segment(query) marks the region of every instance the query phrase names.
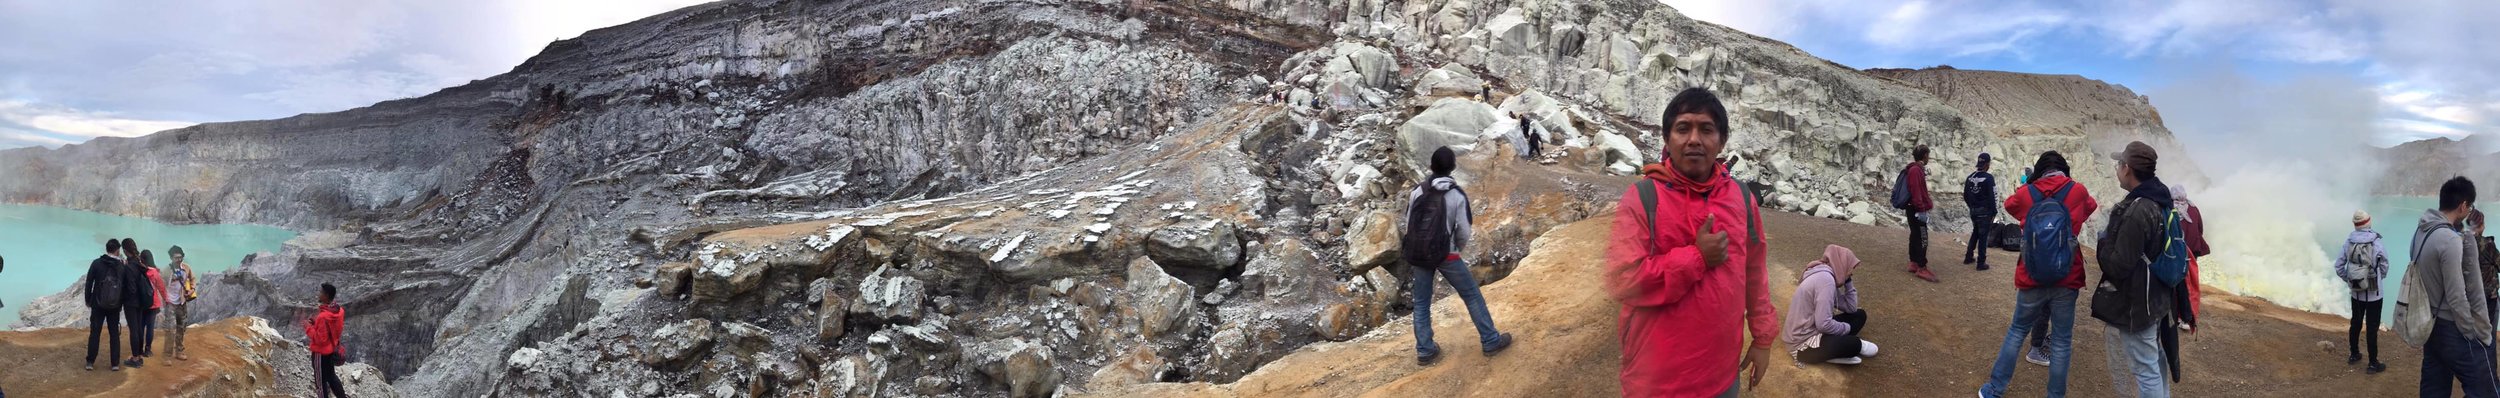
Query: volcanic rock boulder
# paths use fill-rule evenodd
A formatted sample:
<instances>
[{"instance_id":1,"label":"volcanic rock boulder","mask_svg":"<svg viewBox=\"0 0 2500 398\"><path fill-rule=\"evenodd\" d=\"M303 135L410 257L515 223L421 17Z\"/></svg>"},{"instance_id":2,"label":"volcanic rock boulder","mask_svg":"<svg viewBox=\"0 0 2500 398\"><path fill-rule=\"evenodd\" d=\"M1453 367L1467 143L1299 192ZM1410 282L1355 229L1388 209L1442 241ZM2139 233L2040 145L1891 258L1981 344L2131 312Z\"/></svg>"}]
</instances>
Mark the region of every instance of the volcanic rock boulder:
<instances>
[{"instance_id":1,"label":"volcanic rock boulder","mask_svg":"<svg viewBox=\"0 0 2500 398\"><path fill-rule=\"evenodd\" d=\"M1148 235L1144 250L1148 257L1163 267L1165 271L1195 286L1213 286L1227 271L1240 263L1243 253L1243 245L1233 224L1219 220L1212 220L1205 222L1185 222L1156 229Z\"/></svg>"},{"instance_id":2,"label":"volcanic rock boulder","mask_svg":"<svg viewBox=\"0 0 2500 398\"><path fill-rule=\"evenodd\" d=\"M653 334L642 350L641 361L646 365L663 368L674 368L686 365L691 359L699 358L711 348L718 336L713 322L705 319L691 319L664 327Z\"/></svg>"},{"instance_id":3,"label":"volcanic rock boulder","mask_svg":"<svg viewBox=\"0 0 2500 398\"><path fill-rule=\"evenodd\" d=\"M981 374L1006 385L1010 397L1021 398L1050 397L1055 392L1062 375L1050 362L1052 353L1050 348L1012 337L1000 340L976 344L965 350Z\"/></svg>"},{"instance_id":4,"label":"volcanic rock boulder","mask_svg":"<svg viewBox=\"0 0 2500 398\"><path fill-rule=\"evenodd\" d=\"M1170 332L1184 329L1191 324L1194 312L1192 288L1181 280L1167 274L1150 258L1140 258L1131 262L1127 270L1127 289L1131 297L1129 303L1139 320L1139 331L1141 335L1151 338Z\"/></svg>"}]
</instances>

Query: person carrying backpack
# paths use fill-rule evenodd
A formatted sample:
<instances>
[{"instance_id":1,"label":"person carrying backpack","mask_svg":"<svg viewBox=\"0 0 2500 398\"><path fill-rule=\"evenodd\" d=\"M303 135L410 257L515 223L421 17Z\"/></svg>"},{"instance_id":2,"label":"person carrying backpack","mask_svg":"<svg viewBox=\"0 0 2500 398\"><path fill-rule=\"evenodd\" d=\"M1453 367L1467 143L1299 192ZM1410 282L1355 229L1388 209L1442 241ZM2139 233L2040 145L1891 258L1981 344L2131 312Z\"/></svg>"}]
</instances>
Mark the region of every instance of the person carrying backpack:
<instances>
[{"instance_id":1,"label":"person carrying backpack","mask_svg":"<svg viewBox=\"0 0 2500 398\"><path fill-rule=\"evenodd\" d=\"M1623 395L1634 397L1688 397L1738 394L1741 386L1758 385L1769 366L1770 348L1779 338L1767 281L1768 246L1759 226L1759 200L1732 178L1720 157L1730 135L1726 107L1708 89L1692 88L1678 93L1668 104L1662 119L1667 123L1661 163L1644 165L1641 178L1620 195L1607 245L1605 285L1611 298L1621 304L1617 321L1621 350L1619 379Z\"/></svg>"},{"instance_id":2,"label":"person carrying backpack","mask_svg":"<svg viewBox=\"0 0 2500 398\"><path fill-rule=\"evenodd\" d=\"M319 300L315 315L304 323L308 351L312 354L317 374L315 390L317 397L346 397L344 386L337 373L337 367L344 363L343 352L340 347L344 326L344 311L342 306L335 304L337 290L332 284L325 283L320 286Z\"/></svg>"},{"instance_id":3,"label":"person carrying backpack","mask_svg":"<svg viewBox=\"0 0 2500 398\"><path fill-rule=\"evenodd\" d=\"M2383 306L2381 284L2388 270L2385 249L2380 242L2382 236L2371 229L2372 217L2365 211L2356 211L2352 219L2354 231L2350 233L2333 266L2336 273L2344 282L2351 294L2352 315L2348 332L2348 365L2357 364L2362 360L2363 334L2367 333L2368 361L2365 372L2372 375L2383 372L2386 366L2378 360L2378 336Z\"/></svg>"},{"instance_id":4,"label":"person carrying backpack","mask_svg":"<svg viewBox=\"0 0 2500 398\"><path fill-rule=\"evenodd\" d=\"M2496 395L2491 351L2494 334L2480 278L2473 274L2479 255L2464 238L2458 227L2474 210L2475 188L2465 177L2455 177L2442 184L2437 208L2425 210L2418 221L2412 248L2413 257L2403 285L2395 316L2395 331L2409 343L2422 347L2423 355L2419 393L2425 397L2445 397L2450 395L2452 386L2461 385L2468 397L2491 397Z\"/></svg>"},{"instance_id":5,"label":"person carrying backpack","mask_svg":"<svg viewBox=\"0 0 2500 398\"><path fill-rule=\"evenodd\" d=\"M1441 351L1434 341L1430 310L1434 295L1433 280L1436 274L1444 279L1461 298L1478 333L1483 354L1492 357L1512 344L1512 336L1496 329L1479 287L1461 254L1471 234L1472 214L1466 195L1451 174L1455 167L1455 153L1444 146L1433 153L1430 166L1432 173L1425 183L1411 191L1401 248L1405 263L1414 268L1411 286L1418 365L1426 366L1437 363Z\"/></svg>"},{"instance_id":6,"label":"person carrying backpack","mask_svg":"<svg viewBox=\"0 0 2500 398\"><path fill-rule=\"evenodd\" d=\"M2178 287L2164 276L2171 265L2166 254L2174 228L2174 201L2167 185L2156 176L2158 155L2150 146L2139 141L2129 143L2123 151L2112 156L2118 163L2114 173L2127 194L2113 209L2111 219L2095 245L2097 262L2102 271L2091 305L2091 316L2103 322L2111 359L2111 371L2120 382L2119 391L2125 391L2130 383L2140 398L2169 397L2165 348L2160 340L2161 328L2175 327L2173 313ZM2182 257L2176 267L2185 268ZM2184 253L2184 243L2178 247Z\"/></svg>"},{"instance_id":7,"label":"person carrying backpack","mask_svg":"<svg viewBox=\"0 0 2500 398\"><path fill-rule=\"evenodd\" d=\"M1987 262L1991 230L1995 223L1996 210L2000 202L1996 187L1997 183L1994 176L1988 172L1991 162L1991 156L1986 153L1980 153L1974 170L1964 181L1963 199L1969 210L1971 229L1962 264L1973 264L1975 254L1976 270L1984 271L1989 269Z\"/></svg>"},{"instance_id":8,"label":"person carrying backpack","mask_svg":"<svg viewBox=\"0 0 2500 398\"><path fill-rule=\"evenodd\" d=\"M1929 161L1930 149L1923 144L1912 149L1913 160L1899 174L1892 196L1891 205L1906 212L1905 220L1910 231L1908 242L1909 263L1907 270L1919 278L1931 282L1941 282L1927 266L1927 231L1930 220L1928 216L1933 206L1926 180L1925 164Z\"/></svg>"},{"instance_id":9,"label":"person carrying backpack","mask_svg":"<svg viewBox=\"0 0 2500 398\"><path fill-rule=\"evenodd\" d=\"M122 238L123 252L127 259L122 270L124 289L122 306L125 324L129 331L131 355L122 361L124 366L135 368L144 366L148 337L147 328L151 323L156 297L156 290L147 272L146 259L139 256L141 251L133 239Z\"/></svg>"},{"instance_id":10,"label":"person carrying backpack","mask_svg":"<svg viewBox=\"0 0 2500 398\"><path fill-rule=\"evenodd\" d=\"M99 341L109 348L110 356L106 357L112 371L121 371L121 335L123 280L124 259L121 255L121 242L116 239L107 239L105 245L105 253L91 262L83 282L83 299L90 310L90 330L86 353L86 371L93 371ZM109 333L109 337L99 340L100 332Z\"/></svg>"},{"instance_id":11,"label":"person carrying backpack","mask_svg":"<svg viewBox=\"0 0 2500 398\"><path fill-rule=\"evenodd\" d=\"M2078 291L2085 286L2084 257L2075 237L2099 206L2087 189L2067 175L2068 165L2062 154L2051 150L2039 155L2032 170L2040 175L2026 177L2030 182L2008 197L2003 204L2006 213L2022 223L2023 247L2014 272L2014 284L2018 291L2016 309L1986 383L1979 394L1984 397L2001 397L2009 388L2018 354L2031 363L2048 366L2047 397L2065 397L2067 377L2071 368L2072 332ZM2032 342L2029 355L2021 355L2026 337Z\"/></svg>"}]
</instances>

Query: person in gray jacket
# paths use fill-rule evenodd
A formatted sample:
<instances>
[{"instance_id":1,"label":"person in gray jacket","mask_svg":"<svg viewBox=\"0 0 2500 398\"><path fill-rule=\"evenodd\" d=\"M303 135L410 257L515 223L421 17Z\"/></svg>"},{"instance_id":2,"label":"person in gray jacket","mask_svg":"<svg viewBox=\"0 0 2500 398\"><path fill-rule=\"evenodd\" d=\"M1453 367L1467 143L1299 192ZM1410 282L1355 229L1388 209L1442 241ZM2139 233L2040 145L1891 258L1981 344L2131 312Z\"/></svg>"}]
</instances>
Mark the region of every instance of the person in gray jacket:
<instances>
[{"instance_id":1,"label":"person in gray jacket","mask_svg":"<svg viewBox=\"0 0 2500 398\"><path fill-rule=\"evenodd\" d=\"M2388 259L2380 235L2371 229L2372 216L2363 211L2356 211L2352 219L2354 231L2350 233L2333 266L2336 274L2345 281L2350 292L2352 309L2348 333L2348 365L2358 364L2362 359L2363 335L2367 334L2368 362L2365 373L2376 374L2385 370L2385 365L2378 360L2378 332L2383 314L2383 298L2382 283L2388 271Z\"/></svg>"},{"instance_id":2,"label":"person in gray jacket","mask_svg":"<svg viewBox=\"0 0 2500 398\"><path fill-rule=\"evenodd\" d=\"M1432 283L1436 275L1445 280L1461 298L1478 333L1482 354L1491 356L1507 348L1512 342L1512 335L1496 330L1479 287L1461 254L1471 235L1472 212L1464 190L1460 188L1452 174L1456 166L1455 152L1445 146L1436 150L1430 161L1431 174L1425 183L1410 192L1408 205L1409 215L1402 230L1407 233L1402 246L1416 242L1413 237L1434 232L1445 233L1448 247L1445 253L1407 253L1409 258L1435 256L1439 266L1413 269L1411 289L1418 365L1430 365L1437 362L1440 356L1440 349L1433 339L1433 328L1430 317L1434 289ZM1441 217L1429 217L1430 204L1424 202L1433 197L1440 198L1439 208L1443 209ZM1416 223L1440 223L1439 229ZM1400 250L1415 250L1404 246Z\"/></svg>"},{"instance_id":3,"label":"person in gray jacket","mask_svg":"<svg viewBox=\"0 0 2500 398\"><path fill-rule=\"evenodd\" d=\"M2479 263L2477 254L2458 227L2474 209L2475 189L2469 179L2458 177L2448 180L2440 189L2438 208L2426 210L2419 219L2413 245L2413 261L2409 272L2424 272L2418 282L2427 287L2428 305L2435 321L2424 347L2419 391L2421 397L2448 397L2453 385L2460 384L2468 397L2493 397L2500 394L2495 388L2492 349L2494 331L2486 304L2482 279L2469 267Z\"/></svg>"}]
</instances>

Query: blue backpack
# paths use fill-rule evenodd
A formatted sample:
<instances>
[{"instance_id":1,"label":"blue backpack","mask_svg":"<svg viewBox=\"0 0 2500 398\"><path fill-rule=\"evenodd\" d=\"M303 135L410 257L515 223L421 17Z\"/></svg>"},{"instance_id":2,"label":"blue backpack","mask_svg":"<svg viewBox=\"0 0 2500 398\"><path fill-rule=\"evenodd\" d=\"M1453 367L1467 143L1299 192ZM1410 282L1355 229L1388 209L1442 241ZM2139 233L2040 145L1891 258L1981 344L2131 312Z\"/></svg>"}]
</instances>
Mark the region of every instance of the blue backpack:
<instances>
[{"instance_id":1,"label":"blue backpack","mask_svg":"<svg viewBox=\"0 0 2500 398\"><path fill-rule=\"evenodd\" d=\"M2073 270L2075 251L2078 245L2074 226L2068 210L2062 203L2072 182L2045 196L2034 186L2026 186L2026 190L2036 199L2022 221L2023 243L2021 254L2027 276L2035 283L2042 285L2053 285L2068 278Z\"/></svg>"},{"instance_id":2,"label":"blue backpack","mask_svg":"<svg viewBox=\"0 0 2500 398\"><path fill-rule=\"evenodd\" d=\"M2180 218L2181 211L2175 210L2169 211L2164 223L2165 234L2160 254L2151 262L2151 270L2155 277L2166 286L2179 287L2186 276L2190 255L2185 239L2184 231Z\"/></svg>"},{"instance_id":3,"label":"blue backpack","mask_svg":"<svg viewBox=\"0 0 2500 398\"><path fill-rule=\"evenodd\" d=\"M1908 169L1906 167L1899 172L1891 191L1889 201L1889 205L1893 208L1906 210L1911 209L1912 200L1911 193L1907 184L1909 177L1907 174Z\"/></svg>"}]
</instances>

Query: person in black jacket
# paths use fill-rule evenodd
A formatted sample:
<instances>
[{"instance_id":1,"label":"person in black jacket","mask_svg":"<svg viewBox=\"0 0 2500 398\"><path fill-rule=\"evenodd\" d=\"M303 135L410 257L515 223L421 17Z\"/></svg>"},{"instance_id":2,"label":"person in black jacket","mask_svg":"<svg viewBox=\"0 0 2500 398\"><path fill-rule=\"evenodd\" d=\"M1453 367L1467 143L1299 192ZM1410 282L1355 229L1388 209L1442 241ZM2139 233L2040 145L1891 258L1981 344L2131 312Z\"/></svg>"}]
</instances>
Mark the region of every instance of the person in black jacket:
<instances>
[{"instance_id":1,"label":"person in black jacket","mask_svg":"<svg viewBox=\"0 0 2500 398\"><path fill-rule=\"evenodd\" d=\"M1972 264L1976 255L1976 269L1982 271L1990 269L1986 263L1989 247L1989 243L1992 239L1991 228L1994 226L1998 204L2003 203L1996 190L1997 183L1988 171L1992 157L1986 153L1980 153L1975 167L1976 171L1966 178L1963 198L1969 210L1971 227L1971 233L1966 249L1963 264Z\"/></svg>"},{"instance_id":2,"label":"person in black jacket","mask_svg":"<svg viewBox=\"0 0 2500 398\"><path fill-rule=\"evenodd\" d=\"M2168 354L2159 337L2162 328L2176 327L2172 312L2178 290L2153 279L2152 260L2162 255L2166 218L2175 206L2170 190L2157 176L2158 155L2150 146L2139 141L2131 143L2112 159L2119 162L2115 172L2121 185L2129 192L2110 213L2111 217L2095 246L2101 277L2092 297L2091 316L2104 322L2112 363L2111 371L2122 384L2132 381L2139 397L2169 397L2169 384L2164 380L2170 371L2163 360Z\"/></svg>"},{"instance_id":3,"label":"person in black jacket","mask_svg":"<svg viewBox=\"0 0 2500 398\"><path fill-rule=\"evenodd\" d=\"M152 306L154 291L153 285L147 277L145 266L139 262L136 254L139 250L135 240L124 237L121 241L124 261L121 270L124 291L121 304L121 311L125 319L123 324L132 328L129 334L130 338L131 356L125 359L123 365L131 367L143 367L141 356L146 334L142 329L147 323L148 308Z\"/></svg>"},{"instance_id":4,"label":"person in black jacket","mask_svg":"<svg viewBox=\"0 0 2500 398\"><path fill-rule=\"evenodd\" d=\"M84 278L83 297L86 305L91 309L89 341L87 347L86 370L93 371L97 350L99 332L109 332L109 338L100 341L111 349L107 361L113 363L110 370L121 371L118 361L121 357L120 314L124 262L120 254L122 247L119 240L107 240L104 254L91 262L89 269Z\"/></svg>"}]
</instances>

